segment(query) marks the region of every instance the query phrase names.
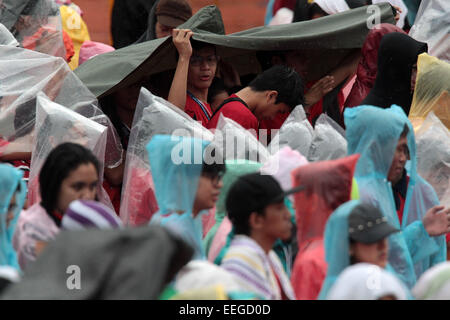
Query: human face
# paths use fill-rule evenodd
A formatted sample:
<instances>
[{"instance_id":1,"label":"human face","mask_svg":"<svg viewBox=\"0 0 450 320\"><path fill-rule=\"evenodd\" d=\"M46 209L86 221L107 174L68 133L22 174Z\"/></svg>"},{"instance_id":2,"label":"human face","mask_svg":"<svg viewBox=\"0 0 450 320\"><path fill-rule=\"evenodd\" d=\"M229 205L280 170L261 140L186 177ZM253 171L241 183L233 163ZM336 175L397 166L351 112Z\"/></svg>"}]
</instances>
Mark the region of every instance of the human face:
<instances>
[{"instance_id":1,"label":"human face","mask_svg":"<svg viewBox=\"0 0 450 320\"><path fill-rule=\"evenodd\" d=\"M194 51L190 59L188 74L188 89L192 91L201 90L206 90L210 87L216 72L218 58L217 58L214 47L208 47L203 48L199 50L194 50Z\"/></svg>"},{"instance_id":2,"label":"human face","mask_svg":"<svg viewBox=\"0 0 450 320\"><path fill-rule=\"evenodd\" d=\"M311 60L309 56L306 54L300 51L296 50L292 50L285 53L285 57L286 65L291 68L293 68L304 80L307 76L308 72L308 64L309 66Z\"/></svg>"},{"instance_id":3,"label":"human face","mask_svg":"<svg viewBox=\"0 0 450 320\"><path fill-rule=\"evenodd\" d=\"M263 220L262 230L265 235L272 238L275 242L276 239L289 240L292 234L292 227L291 216L289 211L285 205L283 200L283 202L268 205L264 211L264 215L261 217Z\"/></svg>"},{"instance_id":4,"label":"human face","mask_svg":"<svg viewBox=\"0 0 450 320\"><path fill-rule=\"evenodd\" d=\"M405 135L399 139L391 166L389 170L388 176L388 180L394 185L401 179L407 160L411 159L409 158L409 150L407 142L407 136Z\"/></svg>"},{"instance_id":5,"label":"human face","mask_svg":"<svg viewBox=\"0 0 450 320\"><path fill-rule=\"evenodd\" d=\"M278 113L285 113L291 111L288 105L284 103L275 103L278 95L277 91L266 91L261 97L262 103L257 106L254 111L254 114L258 120L271 120L275 118Z\"/></svg>"},{"instance_id":6,"label":"human face","mask_svg":"<svg viewBox=\"0 0 450 320\"><path fill-rule=\"evenodd\" d=\"M222 179L222 175L212 177L207 175L200 175L195 201L194 202L194 215L198 214L201 210L208 210L214 207L219 197L221 188L223 187Z\"/></svg>"},{"instance_id":7,"label":"human face","mask_svg":"<svg viewBox=\"0 0 450 320\"><path fill-rule=\"evenodd\" d=\"M174 27L167 26L162 24L158 22L156 22L155 27L155 32L156 38L164 38L164 37L172 35L172 29L173 31Z\"/></svg>"},{"instance_id":8,"label":"human face","mask_svg":"<svg viewBox=\"0 0 450 320\"><path fill-rule=\"evenodd\" d=\"M97 187L99 180L97 171L95 167L92 163L80 164L76 169L71 171L67 177L63 181L60 188L57 205L57 210L62 213L65 213L71 202L75 200L95 200L97 192Z\"/></svg>"},{"instance_id":9,"label":"human face","mask_svg":"<svg viewBox=\"0 0 450 320\"><path fill-rule=\"evenodd\" d=\"M365 244L360 242L356 242L351 244L350 253L354 258L357 263L368 263L376 265L384 269L388 262L388 240L389 239L385 238L375 243L369 244Z\"/></svg>"}]
</instances>

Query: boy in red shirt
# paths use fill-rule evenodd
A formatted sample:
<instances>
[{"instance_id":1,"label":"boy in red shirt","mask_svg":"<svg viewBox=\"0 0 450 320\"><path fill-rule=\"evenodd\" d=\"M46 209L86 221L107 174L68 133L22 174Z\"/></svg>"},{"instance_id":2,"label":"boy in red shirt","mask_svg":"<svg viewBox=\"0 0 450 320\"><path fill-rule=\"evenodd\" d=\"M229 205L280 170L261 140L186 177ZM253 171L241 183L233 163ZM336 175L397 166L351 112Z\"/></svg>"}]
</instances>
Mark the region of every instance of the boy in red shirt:
<instances>
[{"instance_id":1,"label":"boy in red shirt","mask_svg":"<svg viewBox=\"0 0 450 320\"><path fill-rule=\"evenodd\" d=\"M220 115L221 114L235 121L247 130L252 129L258 132L259 121L264 120L272 119L279 113L289 112L297 106L303 103L303 83L300 77L296 71L286 66L278 65L265 71L259 75L246 87L231 96L222 103L217 109L208 124L209 129L216 128Z\"/></svg>"}]
</instances>

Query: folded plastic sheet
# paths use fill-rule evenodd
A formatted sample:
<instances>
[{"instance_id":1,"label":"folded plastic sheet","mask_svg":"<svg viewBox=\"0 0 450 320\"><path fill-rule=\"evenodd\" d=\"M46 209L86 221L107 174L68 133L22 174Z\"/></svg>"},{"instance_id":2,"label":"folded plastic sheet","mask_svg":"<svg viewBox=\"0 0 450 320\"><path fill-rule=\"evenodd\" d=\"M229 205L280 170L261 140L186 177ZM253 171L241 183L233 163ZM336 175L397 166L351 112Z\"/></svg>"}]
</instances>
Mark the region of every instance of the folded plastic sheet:
<instances>
[{"instance_id":1,"label":"folded plastic sheet","mask_svg":"<svg viewBox=\"0 0 450 320\"><path fill-rule=\"evenodd\" d=\"M430 112L433 111L446 127L450 130L450 64L424 53L419 55L417 65L417 75L415 89L411 108L409 114L409 118L416 132L420 128L421 124ZM450 42L450 37L448 41Z\"/></svg>"},{"instance_id":2,"label":"folded plastic sheet","mask_svg":"<svg viewBox=\"0 0 450 320\"><path fill-rule=\"evenodd\" d=\"M28 197L28 205L30 206L41 200L39 188L39 173L49 153L58 145L67 142L77 143L92 151L95 156L99 159L104 159L107 136L107 128L73 111L55 103L49 100L44 94L40 93L37 98L37 114L36 121L37 127L32 155L29 180ZM102 160L100 162L99 182L97 193L100 201L111 208L113 207L109 198L102 186L104 165Z\"/></svg>"},{"instance_id":3,"label":"folded plastic sheet","mask_svg":"<svg viewBox=\"0 0 450 320\"><path fill-rule=\"evenodd\" d=\"M0 22L6 26L20 43L23 48L25 48L54 56L65 58L66 52L63 40L62 24L59 9L53 0L3 0L0 4Z\"/></svg>"},{"instance_id":4,"label":"folded plastic sheet","mask_svg":"<svg viewBox=\"0 0 450 320\"><path fill-rule=\"evenodd\" d=\"M413 25L409 33L411 37L419 41L426 42L428 45L429 53L434 56L446 61L450 63L450 2L447 0L422 0Z\"/></svg>"},{"instance_id":5,"label":"folded plastic sheet","mask_svg":"<svg viewBox=\"0 0 450 320\"><path fill-rule=\"evenodd\" d=\"M243 159L263 163L270 157L270 154L265 146L261 144L252 132L244 129L244 128L234 121L222 115L221 114L214 135L214 143L222 152L225 160Z\"/></svg>"},{"instance_id":6,"label":"folded plastic sheet","mask_svg":"<svg viewBox=\"0 0 450 320\"><path fill-rule=\"evenodd\" d=\"M417 156L418 162L417 167L419 175L427 181L433 187L437 194L441 204L450 207L450 132L448 128L444 126L434 113L431 111L416 134L417 152Z\"/></svg>"},{"instance_id":7,"label":"folded plastic sheet","mask_svg":"<svg viewBox=\"0 0 450 320\"><path fill-rule=\"evenodd\" d=\"M314 131L306 116L303 106L298 105L291 113L285 121L278 132L272 140L268 147L271 154L275 154L277 151L285 146L289 146L292 149L298 151L302 155L307 156L311 145Z\"/></svg>"},{"instance_id":8,"label":"folded plastic sheet","mask_svg":"<svg viewBox=\"0 0 450 320\"><path fill-rule=\"evenodd\" d=\"M155 196L153 183L146 146L153 136L160 134L165 134L177 136L186 136L199 138L205 140L212 141L214 136L210 131L162 98L155 96L144 88L142 88L137 105L128 146L125 166L120 214L120 216L124 224L133 226L147 224L150 220L153 214L158 211L158 207Z\"/></svg>"},{"instance_id":9,"label":"folded plastic sheet","mask_svg":"<svg viewBox=\"0 0 450 320\"><path fill-rule=\"evenodd\" d=\"M13 35L12 34L4 25L0 23L0 45L4 45L17 47L20 45Z\"/></svg>"},{"instance_id":10,"label":"folded plastic sheet","mask_svg":"<svg viewBox=\"0 0 450 320\"><path fill-rule=\"evenodd\" d=\"M345 131L333 120L325 114L322 114L316 122L312 141L307 158L310 162L330 160L338 159L347 156L347 142L345 136Z\"/></svg>"},{"instance_id":11,"label":"folded plastic sheet","mask_svg":"<svg viewBox=\"0 0 450 320\"><path fill-rule=\"evenodd\" d=\"M122 163L122 148L119 137L110 121L99 108L95 97L69 68L65 61L59 58L21 48L0 45L0 138L10 143L0 148L0 154L8 154L16 151L31 152L33 147L31 141L34 128L36 113L36 96L41 91L51 100L101 124L108 127L108 137L106 149L106 157L104 161L107 167L114 168Z\"/></svg>"}]
</instances>

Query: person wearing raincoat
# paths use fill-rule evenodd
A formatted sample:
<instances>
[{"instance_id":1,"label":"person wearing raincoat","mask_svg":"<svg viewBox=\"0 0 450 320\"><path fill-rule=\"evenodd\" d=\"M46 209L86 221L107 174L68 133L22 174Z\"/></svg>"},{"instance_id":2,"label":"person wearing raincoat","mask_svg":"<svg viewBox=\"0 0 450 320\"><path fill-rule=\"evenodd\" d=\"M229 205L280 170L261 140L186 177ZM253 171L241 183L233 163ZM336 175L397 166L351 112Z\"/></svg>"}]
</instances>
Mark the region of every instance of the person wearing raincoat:
<instances>
[{"instance_id":1,"label":"person wearing raincoat","mask_svg":"<svg viewBox=\"0 0 450 320\"><path fill-rule=\"evenodd\" d=\"M51 151L43 165L39 175L40 192L42 200L21 213L14 235L13 243L18 255L19 264L23 269L37 258L48 242L54 239L60 231L61 221L63 216L71 202L78 199L93 200L97 199L97 186L99 182L99 162L92 152L78 144L68 143L63 143Z\"/></svg>"},{"instance_id":2,"label":"person wearing raincoat","mask_svg":"<svg viewBox=\"0 0 450 320\"><path fill-rule=\"evenodd\" d=\"M385 269L397 277L396 271L388 264L388 257L391 252L391 248L388 243L388 238L394 234L398 234L399 230L392 225L379 209L371 204L364 203L359 200L353 200L345 203L338 207L332 214L328 220L326 226L324 236L325 257L328 267L327 274L319 294L319 299L323 300L328 298L331 290L341 274L347 267L361 263L369 263L377 267Z\"/></svg>"},{"instance_id":3,"label":"person wearing raincoat","mask_svg":"<svg viewBox=\"0 0 450 320\"><path fill-rule=\"evenodd\" d=\"M210 209L214 207L218 199L222 185L222 178L225 167L217 149L212 146L210 141L193 138L164 135L155 135L147 145L147 149L159 211L153 215L149 225L161 225L181 236L186 242L194 248L194 259L207 259L202 241L203 232L202 217Z\"/></svg>"},{"instance_id":4,"label":"person wearing raincoat","mask_svg":"<svg viewBox=\"0 0 450 320\"><path fill-rule=\"evenodd\" d=\"M295 185L302 185L306 187L305 191L295 195L296 212L297 238L299 250L295 260L291 280L297 299L302 300L312 300L317 299L327 272L327 265L325 260L324 241L323 236L327 220L335 209L352 198L357 199L357 187L354 182L353 176L358 156L355 155L341 159L311 163L294 170L292 174Z\"/></svg>"},{"instance_id":5,"label":"person wearing raincoat","mask_svg":"<svg viewBox=\"0 0 450 320\"><path fill-rule=\"evenodd\" d=\"M402 231L389 237L390 252L389 257L389 263L410 289L415 283L417 278L430 267L446 259L445 233L450 232L448 217L450 209L443 210L443 206L439 207L439 201L433 188L422 178L417 173L416 145L412 126L404 112L399 106L394 105L388 109L383 109L371 106L362 106L346 109L344 113L344 118L347 130L346 135L348 143L348 154L360 154L360 158L356 167L355 176L359 188L361 200L366 203L372 203L381 210L383 214L393 226Z\"/></svg>"},{"instance_id":6,"label":"person wearing raincoat","mask_svg":"<svg viewBox=\"0 0 450 320\"><path fill-rule=\"evenodd\" d=\"M12 277L18 279L21 270L19 266L16 252L13 247L13 235L20 212L22 209L25 202L27 189L25 183L22 179L23 174L20 170L16 169L8 164L0 164L0 249L0 278L4 278L3 274L7 273L12 275ZM11 278L8 276L8 282L9 284Z\"/></svg>"},{"instance_id":7,"label":"person wearing raincoat","mask_svg":"<svg viewBox=\"0 0 450 320\"><path fill-rule=\"evenodd\" d=\"M397 32L385 34L381 40L378 52L377 73L373 87L360 105L371 105L383 108L388 108L393 104L399 105L408 115L410 109L413 95L414 85L417 68L417 59L419 54L427 51L427 43L417 41L405 34Z\"/></svg>"}]
</instances>

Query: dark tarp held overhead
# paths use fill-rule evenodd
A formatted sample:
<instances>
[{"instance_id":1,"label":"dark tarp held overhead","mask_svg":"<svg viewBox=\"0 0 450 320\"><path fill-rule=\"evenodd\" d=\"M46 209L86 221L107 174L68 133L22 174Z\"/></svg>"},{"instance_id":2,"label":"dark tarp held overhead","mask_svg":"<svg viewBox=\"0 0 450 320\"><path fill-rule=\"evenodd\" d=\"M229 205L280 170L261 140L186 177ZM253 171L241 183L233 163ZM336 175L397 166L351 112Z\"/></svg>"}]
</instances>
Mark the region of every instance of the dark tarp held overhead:
<instances>
[{"instance_id":1,"label":"dark tarp held overhead","mask_svg":"<svg viewBox=\"0 0 450 320\"><path fill-rule=\"evenodd\" d=\"M217 53L225 60L231 62L241 75L256 73L260 71L260 66L256 56L256 51L284 50L304 50L308 56L312 58L308 70L309 77L307 81L318 79L334 69L353 49L361 48L368 32L368 24L373 23L373 12L366 7L359 8L313 20L283 25L259 27L228 35L224 35L224 30L220 11L214 6L209 6L201 9L195 15L179 28L191 28L194 32L193 39L217 45ZM106 96L117 90L128 86L148 76L176 68L176 49L173 45L171 37L167 37L125 47L119 50L94 57L75 70L76 74L95 95L99 98ZM394 23L393 11L388 3L374 5L380 9L380 23Z\"/></svg>"},{"instance_id":2,"label":"dark tarp held overhead","mask_svg":"<svg viewBox=\"0 0 450 320\"><path fill-rule=\"evenodd\" d=\"M120 299L141 299L152 300L157 299L165 287L185 264L189 262L193 253L193 249L180 239L161 227L145 226L140 228L107 230L91 229L83 231L65 231L60 233L55 240L49 243L37 260L26 269L21 282L10 286L0 297L0 299L29 300L57 300Z\"/></svg>"}]
</instances>

